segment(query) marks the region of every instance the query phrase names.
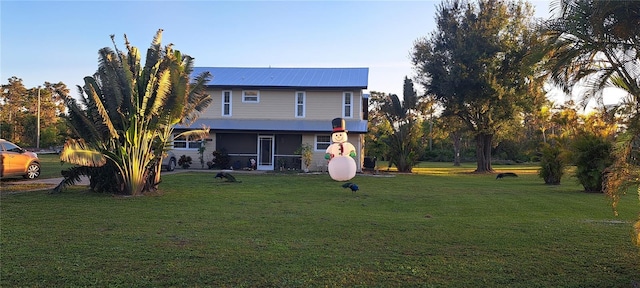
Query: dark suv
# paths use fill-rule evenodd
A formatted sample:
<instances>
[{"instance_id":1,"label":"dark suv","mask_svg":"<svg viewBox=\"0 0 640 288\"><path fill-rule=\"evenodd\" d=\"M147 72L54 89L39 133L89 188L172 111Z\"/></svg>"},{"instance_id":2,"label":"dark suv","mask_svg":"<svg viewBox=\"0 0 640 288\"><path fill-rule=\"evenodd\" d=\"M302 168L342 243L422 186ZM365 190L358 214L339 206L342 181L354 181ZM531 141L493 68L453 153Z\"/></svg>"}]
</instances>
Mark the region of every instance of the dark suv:
<instances>
[{"instance_id":1,"label":"dark suv","mask_svg":"<svg viewBox=\"0 0 640 288\"><path fill-rule=\"evenodd\" d=\"M17 176L22 176L28 179L34 179L40 177L40 162L36 153L27 151L13 143L0 138L0 177Z\"/></svg>"}]
</instances>

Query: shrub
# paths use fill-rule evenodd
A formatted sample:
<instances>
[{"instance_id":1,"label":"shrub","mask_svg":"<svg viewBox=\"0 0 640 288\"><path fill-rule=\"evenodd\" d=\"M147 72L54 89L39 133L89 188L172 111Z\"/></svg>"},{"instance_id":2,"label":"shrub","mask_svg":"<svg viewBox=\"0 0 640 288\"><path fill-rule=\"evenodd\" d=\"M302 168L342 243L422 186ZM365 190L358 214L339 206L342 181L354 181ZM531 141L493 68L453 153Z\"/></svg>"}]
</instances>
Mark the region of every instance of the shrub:
<instances>
[{"instance_id":1,"label":"shrub","mask_svg":"<svg viewBox=\"0 0 640 288\"><path fill-rule=\"evenodd\" d=\"M311 145L307 144L302 144L295 152L295 154L300 155L303 162L305 166L304 171L307 172L309 171L309 168L313 159L313 148Z\"/></svg>"},{"instance_id":2,"label":"shrub","mask_svg":"<svg viewBox=\"0 0 640 288\"><path fill-rule=\"evenodd\" d=\"M427 161L440 162L453 162L454 160L454 153L453 149L435 149L431 150L425 150L423 158L423 160Z\"/></svg>"},{"instance_id":3,"label":"shrub","mask_svg":"<svg viewBox=\"0 0 640 288\"><path fill-rule=\"evenodd\" d=\"M231 159L225 149L220 149L222 150L217 150L213 152L212 151L214 165L220 169L229 169L230 167Z\"/></svg>"},{"instance_id":4,"label":"shrub","mask_svg":"<svg viewBox=\"0 0 640 288\"><path fill-rule=\"evenodd\" d=\"M192 158L189 156L183 155L179 158L178 163L178 165L185 169L189 168L192 163Z\"/></svg>"},{"instance_id":5,"label":"shrub","mask_svg":"<svg viewBox=\"0 0 640 288\"><path fill-rule=\"evenodd\" d=\"M562 154L562 150L560 149L558 145L551 145L544 143L541 149L540 162L541 167L538 174L540 177L544 179L545 184L554 185L559 185L562 177L564 173L564 169L566 165L566 162Z\"/></svg>"},{"instance_id":6,"label":"shrub","mask_svg":"<svg viewBox=\"0 0 640 288\"><path fill-rule=\"evenodd\" d=\"M603 137L588 133L585 133L577 137L573 145L574 159L576 167L576 176L579 182L587 192L602 192L602 182L605 169L613 163L613 159L611 155L612 149L612 143L608 141Z\"/></svg>"}]
</instances>

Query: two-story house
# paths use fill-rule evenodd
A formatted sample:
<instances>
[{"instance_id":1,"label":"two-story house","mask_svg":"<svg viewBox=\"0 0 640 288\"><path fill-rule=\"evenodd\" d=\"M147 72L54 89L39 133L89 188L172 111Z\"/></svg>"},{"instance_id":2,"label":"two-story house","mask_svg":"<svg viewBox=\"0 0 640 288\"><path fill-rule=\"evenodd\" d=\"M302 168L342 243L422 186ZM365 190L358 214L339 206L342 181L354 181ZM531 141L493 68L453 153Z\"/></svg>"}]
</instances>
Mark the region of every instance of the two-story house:
<instances>
[{"instance_id":1,"label":"two-story house","mask_svg":"<svg viewBox=\"0 0 640 288\"><path fill-rule=\"evenodd\" d=\"M364 135L367 131L367 121L368 97L362 92L368 87L368 68L239 68L217 67L196 67L193 72L194 76L208 70L214 78L207 84L207 92L213 97L213 102L190 127L175 126L175 135L187 129L210 127L210 133L204 144L204 162L212 160L212 151L226 151L231 157L231 163L236 169L247 167L251 158L256 160L258 170L297 169L303 169L300 156L296 152L304 143L313 147L314 155L310 170L326 170L325 150L331 143L332 119L339 117L345 119L348 139L355 146L358 153L357 168L361 171L364 154ZM194 161L193 166L198 166L200 139L191 139L180 137L173 140L173 151L178 158L182 155L191 156Z\"/></svg>"}]
</instances>

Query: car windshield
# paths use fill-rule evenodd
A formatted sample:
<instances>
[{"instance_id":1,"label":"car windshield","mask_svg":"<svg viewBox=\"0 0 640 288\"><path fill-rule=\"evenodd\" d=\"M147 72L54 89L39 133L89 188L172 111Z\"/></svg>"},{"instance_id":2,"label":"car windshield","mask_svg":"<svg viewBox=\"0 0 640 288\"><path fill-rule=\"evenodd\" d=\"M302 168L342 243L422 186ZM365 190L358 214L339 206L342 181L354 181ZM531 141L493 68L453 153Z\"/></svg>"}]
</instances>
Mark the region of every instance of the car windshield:
<instances>
[{"instance_id":1,"label":"car windshield","mask_svg":"<svg viewBox=\"0 0 640 288\"><path fill-rule=\"evenodd\" d=\"M16 153L22 152L22 149L14 144L5 142L5 143L2 144L5 146L5 150L9 152L18 152Z\"/></svg>"}]
</instances>

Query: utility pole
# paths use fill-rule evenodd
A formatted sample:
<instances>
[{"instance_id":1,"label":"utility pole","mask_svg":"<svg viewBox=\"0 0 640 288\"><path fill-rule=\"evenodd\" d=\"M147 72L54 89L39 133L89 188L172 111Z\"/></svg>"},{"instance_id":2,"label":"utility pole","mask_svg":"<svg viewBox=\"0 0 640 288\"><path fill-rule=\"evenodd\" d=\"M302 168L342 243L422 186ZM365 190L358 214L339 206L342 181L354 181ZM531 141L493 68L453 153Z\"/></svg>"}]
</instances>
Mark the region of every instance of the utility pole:
<instances>
[{"instance_id":1,"label":"utility pole","mask_svg":"<svg viewBox=\"0 0 640 288\"><path fill-rule=\"evenodd\" d=\"M41 102L40 95L40 86L38 86L38 94L37 92L38 97L37 106L38 104L37 115L37 139L36 148L40 149L40 110Z\"/></svg>"}]
</instances>

